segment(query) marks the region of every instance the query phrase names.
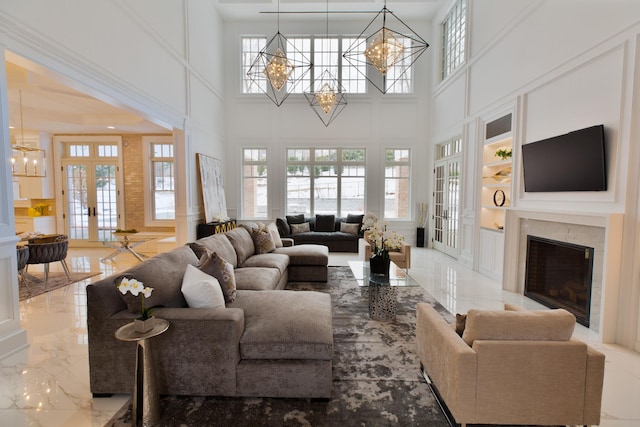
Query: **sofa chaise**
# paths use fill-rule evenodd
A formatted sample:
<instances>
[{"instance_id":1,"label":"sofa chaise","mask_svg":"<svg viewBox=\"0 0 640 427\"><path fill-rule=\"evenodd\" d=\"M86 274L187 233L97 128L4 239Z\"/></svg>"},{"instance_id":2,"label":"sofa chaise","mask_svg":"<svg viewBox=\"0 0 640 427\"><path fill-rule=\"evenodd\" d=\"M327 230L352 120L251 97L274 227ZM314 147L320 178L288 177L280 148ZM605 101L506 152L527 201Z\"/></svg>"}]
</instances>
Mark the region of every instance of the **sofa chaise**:
<instances>
[{"instance_id":1,"label":"sofa chaise","mask_svg":"<svg viewBox=\"0 0 640 427\"><path fill-rule=\"evenodd\" d=\"M147 307L157 307L153 314L170 322L169 330L151 340L154 368L160 393L175 395L329 398L331 394L333 347L331 302L328 293L283 290L287 282L291 258L296 259L300 268L304 265L305 250L290 255L275 252L255 254L255 246L247 229L239 227L224 234L212 235L153 257L117 275L108 277L87 286L90 386L94 395L132 392L134 379L135 343L118 341L114 336L115 331L138 316L115 286L116 280L123 276L133 277L154 289L146 303ZM226 303L226 307L208 308L190 308L180 288L188 265L198 265L200 258L196 252L204 250L214 252L232 264L238 290L235 301ZM319 264L323 258L326 266L327 248L319 247L316 252L306 249ZM309 275L315 274L317 265L309 264ZM304 270L298 270L298 274L305 275Z\"/></svg>"},{"instance_id":2,"label":"sofa chaise","mask_svg":"<svg viewBox=\"0 0 640 427\"><path fill-rule=\"evenodd\" d=\"M461 337L430 304L420 303L417 307L416 337L418 354L425 377L458 424L559 425L599 425L604 371L604 355L582 342L571 338L575 325L575 317L564 309L527 311L518 306L506 304L504 311L471 310L467 313L466 324Z\"/></svg>"}]
</instances>

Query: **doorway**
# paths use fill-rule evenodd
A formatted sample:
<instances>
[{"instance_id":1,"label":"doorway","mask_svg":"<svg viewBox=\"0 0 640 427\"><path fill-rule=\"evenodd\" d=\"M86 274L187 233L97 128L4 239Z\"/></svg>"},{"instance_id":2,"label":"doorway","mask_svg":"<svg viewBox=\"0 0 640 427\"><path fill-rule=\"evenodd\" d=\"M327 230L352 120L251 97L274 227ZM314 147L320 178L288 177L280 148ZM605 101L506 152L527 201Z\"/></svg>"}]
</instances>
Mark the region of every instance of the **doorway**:
<instances>
[{"instance_id":1,"label":"doorway","mask_svg":"<svg viewBox=\"0 0 640 427\"><path fill-rule=\"evenodd\" d=\"M460 178L462 158L462 140L458 138L436 146L436 160L434 168L433 217L433 248L456 258L458 257L459 235L460 188L461 182Z\"/></svg>"},{"instance_id":2,"label":"doorway","mask_svg":"<svg viewBox=\"0 0 640 427\"><path fill-rule=\"evenodd\" d=\"M118 227L122 212L122 178L119 153L121 152L120 137L68 137L61 141L61 161L64 231L69 237L71 244L75 246L99 246L105 241L113 240L112 234Z\"/></svg>"}]
</instances>

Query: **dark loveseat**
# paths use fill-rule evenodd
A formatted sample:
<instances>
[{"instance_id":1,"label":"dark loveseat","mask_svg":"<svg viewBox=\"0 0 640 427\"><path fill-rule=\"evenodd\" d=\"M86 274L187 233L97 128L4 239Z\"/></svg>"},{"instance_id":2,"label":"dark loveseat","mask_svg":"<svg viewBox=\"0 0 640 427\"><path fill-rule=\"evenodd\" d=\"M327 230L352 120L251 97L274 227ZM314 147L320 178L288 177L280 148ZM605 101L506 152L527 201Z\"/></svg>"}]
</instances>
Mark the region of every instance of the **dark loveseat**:
<instances>
[{"instance_id":1,"label":"dark loveseat","mask_svg":"<svg viewBox=\"0 0 640 427\"><path fill-rule=\"evenodd\" d=\"M297 215L290 215L285 218L278 218L276 222L280 236L283 238L288 238L293 239L296 245L307 244L317 244L327 246L330 252L358 252L358 240L362 237L362 222L364 215L353 215L349 214L346 218L335 217L334 215L317 215L314 217L306 217L302 214Z\"/></svg>"}]
</instances>

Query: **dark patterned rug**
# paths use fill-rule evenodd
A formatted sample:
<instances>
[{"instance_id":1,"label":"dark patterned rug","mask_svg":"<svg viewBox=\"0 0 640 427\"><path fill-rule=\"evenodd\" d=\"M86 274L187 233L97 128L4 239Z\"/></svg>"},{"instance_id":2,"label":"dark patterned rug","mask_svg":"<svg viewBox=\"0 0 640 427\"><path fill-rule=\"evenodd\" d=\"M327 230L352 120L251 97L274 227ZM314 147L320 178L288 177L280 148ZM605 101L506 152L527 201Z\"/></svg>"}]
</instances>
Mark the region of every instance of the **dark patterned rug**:
<instances>
[{"instance_id":1,"label":"dark patterned rug","mask_svg":"<svg viewBox=\"0 0 640 427\"><path fill-rule=\"evenodd\" d=\"M198 397L163 396L161 402L163 413L159 426L389 426L448 426L446 419L420 373L418 358L415 351L415 311L417 302L430 302L449 321L453 320L451 314L420 287L398 289L396 321L381 322L368 319L368 301L358 287L349 267L330 267L328 283L289 283L287 289L327 292L332 296L334 342L333 381L332 398L328 400L298 399ZM131 424L131 406L129 403L106 426L119 427Z\"/></svg>"}]
</instances>

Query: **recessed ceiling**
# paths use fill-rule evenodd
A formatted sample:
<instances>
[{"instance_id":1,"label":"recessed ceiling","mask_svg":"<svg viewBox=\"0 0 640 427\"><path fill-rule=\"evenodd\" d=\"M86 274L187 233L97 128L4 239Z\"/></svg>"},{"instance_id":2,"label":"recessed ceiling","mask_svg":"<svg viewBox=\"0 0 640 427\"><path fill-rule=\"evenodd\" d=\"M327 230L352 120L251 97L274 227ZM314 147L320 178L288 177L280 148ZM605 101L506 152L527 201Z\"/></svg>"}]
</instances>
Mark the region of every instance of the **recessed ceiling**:
<instances>
[{"instance_id":1,"label":"recessed ceiling","mask_svg":"<svg viewBox=\"0 0 640 427\"><path fill-rule=\"evenodd\" d=\"M32 136L34 132L47 132L52 134L75 133L114 133L118 134L129 133L167 133L168 130L131 113L118 108L72 88L58 81L52 73L46 75L29 70L11 62L6 62L9 111L9 127L12 141L22 138L23 133Z\"/></svg>"}]
</instances>

